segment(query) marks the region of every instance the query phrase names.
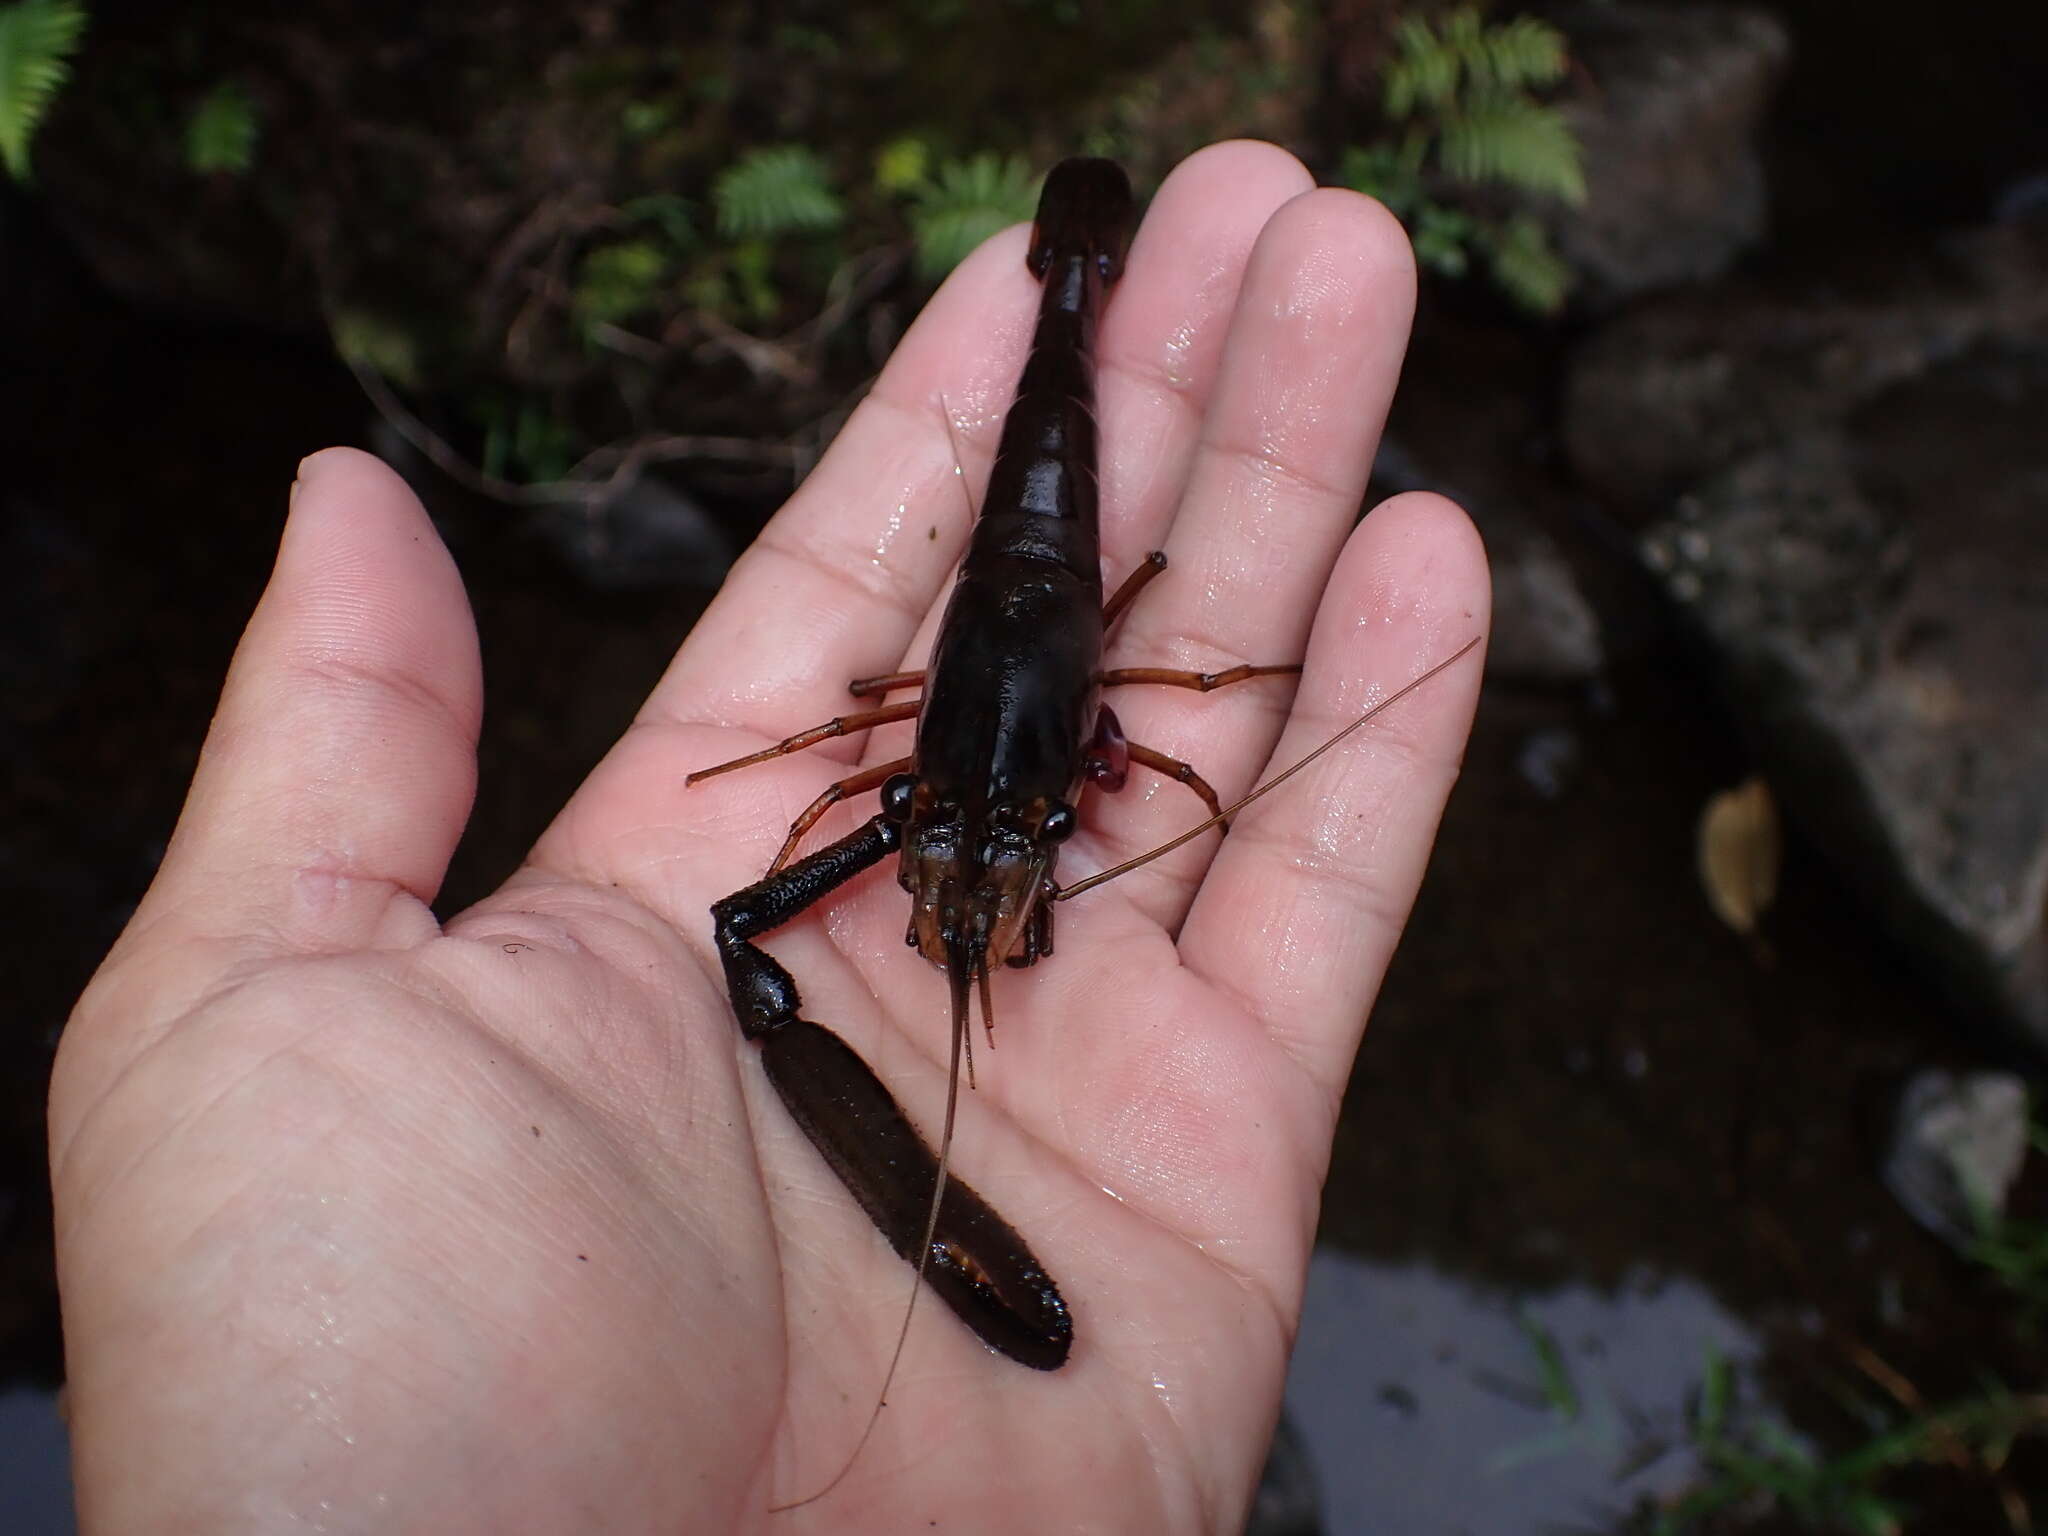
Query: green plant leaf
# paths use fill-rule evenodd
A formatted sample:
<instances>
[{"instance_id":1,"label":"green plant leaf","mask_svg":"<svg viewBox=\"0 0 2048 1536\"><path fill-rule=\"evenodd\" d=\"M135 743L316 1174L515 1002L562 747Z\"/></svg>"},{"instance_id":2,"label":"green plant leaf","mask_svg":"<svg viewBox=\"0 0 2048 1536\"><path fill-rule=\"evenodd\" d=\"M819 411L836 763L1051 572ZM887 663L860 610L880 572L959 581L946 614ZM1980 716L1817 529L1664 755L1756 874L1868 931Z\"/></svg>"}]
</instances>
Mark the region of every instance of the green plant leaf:
<instances>
[{"instance_id":1,"label":"green plant leaf","mask_svg":"<svg viewBox=\"0 0 2048 1536\"><path fill-rule=\"evenodd\" d=\"M1387 68L1383 89L1383 106L1387 115L1398 122L1419 110L1439 111L1451 102L1458 88L1460 63L1455 51L1439 38L1426 21L1406 17L1396 26L1394 55Z\"/></svg>"},{"instance_id":2,"label":"green plant leaf","mask_svg":"<svg viewBox=\"0 0 2048 1536\"><path fill-rule=\"evenodd\" d=\"M1720 1440L1727 1424L1734 1393L1734 1372L1731 1362L1721 1350L1710 1343L1707 1348L1695 1417L1694 1436L1702 1446L1711 1446Z\"/></svg>"},{"instance_id":3,"label":"green plant leaf","mask_svg":"<svg viewBox=\"0 0 2048 1536\"><path fill-rule=\"evenodd\" d=\"M577 457L578 436L573 427L539 402L523 401L514 420L509 452L509 467L514 475L530 483L545 483L559 480L565 476Z\"/></svg>"},{"instance_id":4,"label":"green plant leaf","mask_svg":"<svg viewBox=\"0 0 2048 1536\"><path fill-rule=\"evenodd\" d=\"M1036 200L1037 180L1022 161L985 152L963 162L951 161L941 164L932 180L916 192L908 217L916 244L916 269L928 280L940 279L987 237L1013 223L1030 218Z\"/></svg>"},{"instance_id":5,"label":"green plant leaf","mask_svg":"<svg viewBox=\"0 0 2048 1536\"><path fill-rule=\"evenodd\" d=\"M668 251L651 240L634 240L603 246L589 252L581 261L571 303L577 317L587 325L616 324L654 305L671 266Z\"/></svg>"},{"instance_id":6,"label":"green plant leaf","mask_svg":"<svg viewBox=\"0 0 2048 1536\"><path fill-rule=\"evenodd\" d=\"M1565 39L1555 27L1536 18L1524 16L1511 19L1487 30L1481 40L1491 78L1501 89L1514 90L1550 87L1563 79L1569 65Z\"/></svg>"},{"instance_id":7,"label":"green plant leaf","mask_svg":"<svg viewBox=\"0 0 2048 1536\"><path fill-rule=\"evenodd\" d=\"M906 136L891 141L877 150L874 159L873 181L878 191L890 196L910 195L926 181L931 153L924 141L914 136Z\"/></svg>"},{"instance_id":8,"label":"green plant leaf","mask_svg":"<svg viewBox=\"0 0 2048 1536\"><path fill-rule=\"evenodd\" d=\"M1469 268L1469 247L1477 232L1477 221L1463 211L1425 202L1417 210L1411 229L1411 240L1419 263L1427 269L1451 278L1462 277Z\"/></svg>"},{"instance_id":9,"label":"green plant leaf","mask_svg":"<svg viewBox=\"0 0 2048 1536\"><path fill-rule=\"evenodd\" d=\"M1423 201L1422 184L1419 172L1397 145L1382 142L1367 146L1346 148L1339 164L1337 178L1340 184L1377 198L1398 216L1407 219L1418 210Z\"/></svg>"},{"instance_id":10,"label":"green plant leaf","mask_svg":"<svg viewBox=\"0 0 2048 1536\"><path fill-rule=\"evenodd\" d=\"M1446 172L1458 181L1498 182L1523 193L1554 196L1574 205L1583 203L1586 195L1579 143L1568 122L1556 109L1525 98L1497 98L1476 104L1444 122L1439 156Z\"/></svg>"},{"instance_id":11,"label":"green plant leaf","mask_svg":"<svg viewBox=\"0 0 2048 1536\"><path fill-rule=\"evenodd\" d=\"M1525 1311L1517 1311L1515 1322L1536 1356L1543 1395L1553 1414L1567 1423L1575 1422L1581 1413L1581 1404L1562 1351L1553 1334Z\"/></svg>"},{"instance_id":12,"label":"green plant leaf","mask_svg":"<svg viewBox=\"0 0 2048 1536\"><path fill-rule=\"evenodd\" d=\"M1552 248L1541 223L1524 214L1483 233L1482 240L1495 281L1514 302L1537 314L1552 314L1562 307L1570 282L1570 270Z\"/></svg>"},{"instance_id":13,"label":"green plant leaf","mask_svg":"<svg viewBox=\"0 0 2048 1536\"><path fill-rule=\"evenodd\" d=\"M0 162L15 181L26 182L30 176L29 147L35 132L70 73L69 59L76 52L87 20L84 6L72 0L19 0L15 4L0 6Z\"/></svg>"},{"instance_id":14,"label":"green plant leaf","mask_svg":"<svg viewBox=\"0 0 2048 1536\"><path fill-rule=\"evenodd\" d=\"M717 176L711 189L720 233L732 240L770 240L786 234L819 234L837 228L844 220L844 206L831 186L826 165L814 151L800 144L754 148Z\"/></svg>"},{"instance_id":15,"label":"green plant leaf","mask_svg":"<svg viewBox=\"0 0 2048 1536\"><path fill-rule=\"evenodd\" d=\"M203 175L224 173L238 175L249 170L261 134L256 104L245 88L235 81L224 81L216 85L201 102L187 122L183 153L188 170Z\"/></svg>"},{"instance_id":16,"label":"green plant leaf","mask_svg":"<svg viewBox=\"0 0 2048 1536\"><path fill-rule=\"evenodd\" d=\"M759 239L740 242L727 255L732 286L737 292L741 316L757 323L772 319L781 307L781 296L773 282L773 253L768 243Z\"/></svg>"},{"instance_id":17,"label":"green plant leaf","mask_svg":"<svg viewBox=\"0 0 2048 1536\"><path fill-rule=\"evenodd\" d=\"M667 129L674 122L675 108L671 102L658 101L628 101L621 110L620 125L623 136L630 140L640 141L651 138Z\"/></svg>"},{"instance_id":18,"label":"green plant leaf","mask_svg":"<svg viewBox=\"0 0 2048 1536\"><path fill-rule=\"evenodd\" d=\"M406 389L417 389L421 382L419 350L411 333L400 323L368 309L343 309L332 310L327 317L329 333L337 354L354 365L367 368Z\"/></svg>"},{"instance_id":19,"label":"green plant leaf","mask_svg":"<svg viewBox=\"0 0 2048 1536\"><path fill-rule=\"evenodd\" d=\"M688 200L677 194L668 192L653 192L630 200L620 206L620 216L636 224L651 225L659 229L675 252L683 254L694 251L701 243L692 207Z\"/></svg>"}]
</instances>

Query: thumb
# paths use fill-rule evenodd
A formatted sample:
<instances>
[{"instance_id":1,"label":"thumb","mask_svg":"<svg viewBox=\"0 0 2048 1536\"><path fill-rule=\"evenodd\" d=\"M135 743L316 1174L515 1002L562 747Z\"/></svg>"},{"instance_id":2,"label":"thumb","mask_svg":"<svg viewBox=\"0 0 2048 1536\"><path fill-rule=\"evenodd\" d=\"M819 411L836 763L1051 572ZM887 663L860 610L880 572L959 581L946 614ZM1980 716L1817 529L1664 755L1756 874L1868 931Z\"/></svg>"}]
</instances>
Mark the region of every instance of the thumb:
<instances>
[{"instance_id":1,"label":"thumb","mask_svg":"<svg viewBox=\"0 0 2048 1536\"><path fill-rule=\"evenodd\" d=\"M379 460L352 449L330 449L302 461L274 572L236 653L180 819L159 873L117 948L199 940L230 949L221 960L284 952L316 953L413 942L435 930L428 910L472 804L482 689L476 631L455 565L410 489Z\"/></svg>"}]
</instances>

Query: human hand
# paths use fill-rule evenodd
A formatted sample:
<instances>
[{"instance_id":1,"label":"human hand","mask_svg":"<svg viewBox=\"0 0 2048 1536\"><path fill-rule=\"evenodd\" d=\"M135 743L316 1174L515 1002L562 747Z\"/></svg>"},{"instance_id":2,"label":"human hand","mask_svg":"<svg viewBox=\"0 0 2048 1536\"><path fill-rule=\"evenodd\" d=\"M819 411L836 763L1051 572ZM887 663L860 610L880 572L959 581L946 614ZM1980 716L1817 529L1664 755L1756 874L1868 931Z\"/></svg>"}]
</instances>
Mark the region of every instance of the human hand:
<instances>
[{"instance_id":1,"label":"human hand","mask_svg":"<svg viewBox=\"0 0 2048 1536\"><path fill-rule=\"evenodd\" d=\"M910 1280L768 1089L734 1025L710 939L710 902L758 878L790 817L847 764L902 754L901 725L840 758L829 747L685 789L684 775L849 708L843 682L920 654L968 522L944 412L967 419L956 449L978 485L1027 339L1033 292L1015 230L983 247L934 299L825 460L743 560L634 723L501 891L442 927L428 910L469 807L481 689L475 636L455 570L408 490L371 458L333 451L303 465L275 574L238 653L182 820L155 884L73 1015L51 1093L52 1156L80 1510L86 1530L891 1530L962 1518L979 1530L1230 1530L1241 1520L1277 1409L1336 1111L1367 1009L1415 892L1477 695L1477 661L1436 678L1235 824L1062 909L1055 957L995 981L998 1046L963 1103L954 1166L1029 1238L1076 1313L1074 1358L1047 1375L1000 1360L927 1299L873 1442L826 1500L770 1517L838 1472L880 1383ZM1468 524L1440 499L1402 496L1350 531L1405 342L1414 277L1399 226L1267 146L1211 148L1176 170L1149 212L1099 337L1105 566L1112 584L1152 547L1174 562L1121 623L1110 664L1204 666L1308 656L1290 713L1284 679L1198 695L1137 689L1117 702L1132 736L1191 760L1227 797L1486 628L1485 564ZM818 1018L842 1034L929 1127L944 1099L944 982L903 944L904 899L886 865L771 939ZM1061 864L1070 879L1163 839L1199 814L1186 790L1139 775L1123 796L1091 802Z\"/></svg>"}]
</instances>

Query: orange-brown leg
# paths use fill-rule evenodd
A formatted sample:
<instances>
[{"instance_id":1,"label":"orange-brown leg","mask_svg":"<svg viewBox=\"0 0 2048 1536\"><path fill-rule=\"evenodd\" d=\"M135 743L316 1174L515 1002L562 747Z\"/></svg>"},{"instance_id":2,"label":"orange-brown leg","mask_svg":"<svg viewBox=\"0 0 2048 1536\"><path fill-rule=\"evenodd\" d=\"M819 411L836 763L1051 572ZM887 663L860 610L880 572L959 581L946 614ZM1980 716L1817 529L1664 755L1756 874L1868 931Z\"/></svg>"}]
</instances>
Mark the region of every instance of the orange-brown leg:
<instances>
[{"instance_id":1,"label":"orange-brown leg","mask_svg":"<svg viewBox=\"0 0 2048 1536\"><path fill-rule=\"evenodd\" d=\"M1163 754L1134 742L1127 742L1126 749L1131 760L1188 786L1203 800L1212 816L1221 814L1220 800L1211 786L1186 762Z\"/></svg>"},{"instance_id":2,"label":"orange-brown leg","mask_svg":"<svg viewBox=\"0 0 2048 1536\"><path fill-rule=\"evenodd\" d=\"M1103 612L1103 625L1106 630L1148 584L1167 568L1167 557L1163 552L1154 550L1148 553L1118 587L1105 605Z\"/></svg>"},{"instance_id":3,"label":"orange-brown leg","mask_svg":"<svg viewBox=\"0 0 2048 1536\"><path fill-rule=\"evenodd\" d=\"M1105 687L1135 684L1155 684L1187 688L1205 692L1252 678L1285 675L1299 675L1301 664L1281 664L1261 665L1243 664L1217 672L1210 672L1157 668L1126 668L1106 670L1098 675L1098 681Z\"/></svg>"},{"instance_id":4,"label":"orange-brown leg","mask_svg":"<svg viewBox=\"0 0 2048 1536\"><path fill-rule=\"evenodd\" d=\"M878 697L902 687L921 687L926 676L923 670L902 672L855 680L849 683L848 692L857 697Z\"/></svg>"},{"instance_id":5,"label":"orange-brown leg","mask_svg":"<svg viewBox=\"0 0 2048 1536\"><path fill-rule=\"evenodd\" d=\"M771 760L853 732L914 717L920 706L920 700L909 700L867 711L836 718L755 753L688 774L686 784L693 784L709 777Z\"/></svg>"},{"instance_id":6,"label":"orange-brown leg","mask_svg":"<svg viewBox=\"0 0 2048 1536\"><path fill-rule=\"evenodd\" d=\"M767 876L772 876L785 867L803 837L832 806L851 796L879 786L891 776L908 768L911 760L906 757L869 768L827 787L791 825L786 839L768 869Z\"/></svg>"}]
</instances>

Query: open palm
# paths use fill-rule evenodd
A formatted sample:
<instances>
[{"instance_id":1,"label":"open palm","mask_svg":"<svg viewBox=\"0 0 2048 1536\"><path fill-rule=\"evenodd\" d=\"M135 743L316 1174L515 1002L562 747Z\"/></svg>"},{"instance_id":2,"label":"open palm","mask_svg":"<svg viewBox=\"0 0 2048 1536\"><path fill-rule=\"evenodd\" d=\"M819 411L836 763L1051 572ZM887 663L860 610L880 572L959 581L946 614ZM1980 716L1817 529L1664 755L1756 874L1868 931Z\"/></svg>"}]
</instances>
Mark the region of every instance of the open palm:
<instances>
[{"instance_id":1,"label":"open palm","mask_svg":"<svg viewBox=\"0 0 2048 1536\"><path fill-rule=\"evenodd\" d=\"M240 649L185 814L157 882L73 1017L52 1091L52 1145L80 1507L88 1529L570 1531L1231 1529L1241 1518L1276 1411L1335 1113L1365 1015L1418 883L1477 692L1477 661L1435 679L1238 823L1059 910L1054 957L995 980L996 1043L962 1104L953 1165L1026 1235L1075 1312L1072 1362L1042 1375L993 1355L927 1296L873 1441L826 1498L770 1515L830 1481L859 1437L899 1327L910 1278L795 1127L737 1034L710 942L710 902L758 877L790 818L830 779L907 751L907 726L686 788L683 775L853 707L843 684L922 654L1027 337L1034 293L1015 230L985 245L936 297L831 452L739 567L638 718L502 891L442 927L428 909L470 804L480 692L474 633L454 570L408 491L370 458L338 451L307 461L272 583ZM1279 150L1238 143L1194 156L1158 194L1104 322L1099 352L1106 565L1112 583L1154 547L1172 562L1112 638L1111 664L1209 667L1307 656L1306 674L1202 694L1134 687L1116 702L1132 738L1190 761L1229 795L1485 630L1485 567L1467 523L1440 499L1406 497L1351 527L1405 340L1413 278L1400 228L1363 198L1321 191ZM903 943L906 906L887 863L768 940L804 988L807 1015L842 1033L934 1134L945 1095L944 982ZM1070 880L1189 825L1200 803L1140 771L1122 796L1090 800L1060 870Z\"/></svg>"}]
</instances>

